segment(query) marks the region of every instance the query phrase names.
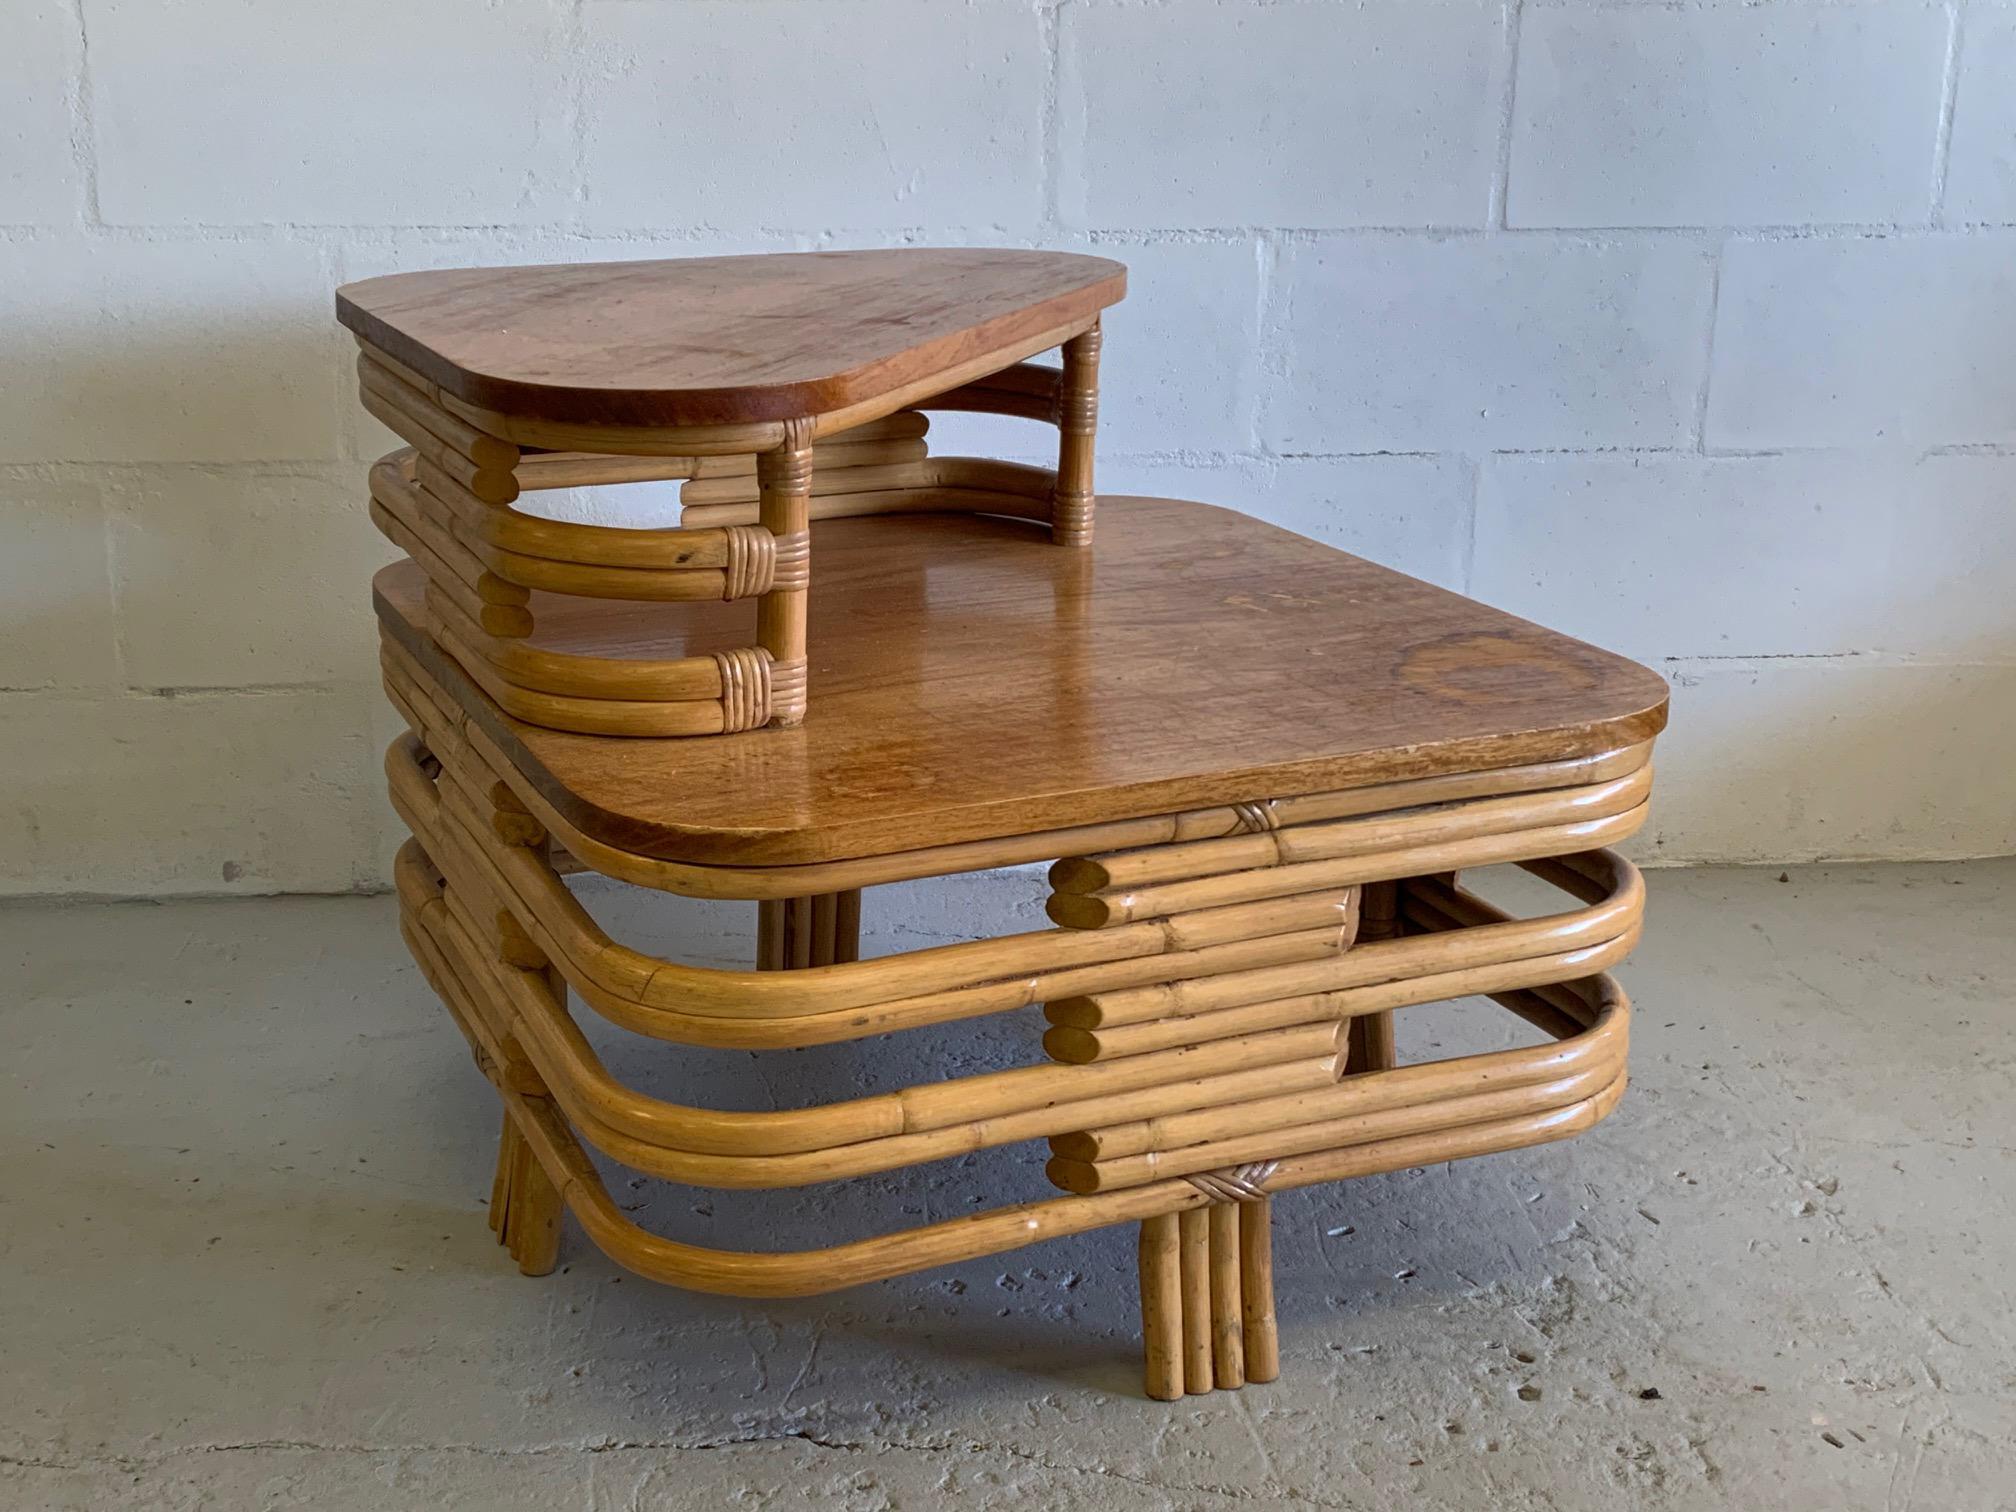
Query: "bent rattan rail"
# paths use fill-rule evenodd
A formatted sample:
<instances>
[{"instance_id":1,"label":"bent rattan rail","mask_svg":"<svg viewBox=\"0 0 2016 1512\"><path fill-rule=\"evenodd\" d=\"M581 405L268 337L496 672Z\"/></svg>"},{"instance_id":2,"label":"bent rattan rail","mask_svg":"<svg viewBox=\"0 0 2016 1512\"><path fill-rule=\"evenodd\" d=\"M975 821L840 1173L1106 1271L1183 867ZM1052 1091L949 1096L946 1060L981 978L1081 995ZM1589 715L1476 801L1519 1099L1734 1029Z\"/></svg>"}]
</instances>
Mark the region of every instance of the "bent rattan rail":
<instances>
[{"instance_id":1,"label":"bent rattan rail","mask_svg":"<svg viewBox=\"0 0 2016 1512\"><path fill-rule=\"evenodd\" d=\"M490 1220L528 1274L553 1268L564 1210L611 1256L643 1276L706 1292L781 1297L849 1286L1123 1222L1137 1222L1148 1393L1164 1399L1276 1375L1270 1198L1294 1187L1566 1138L1604 1118L1623 1093L1630 1007L1609 972L1638 938L1644 888L1614 847L1643 824L1665 688L1630 663L1243 517L1180 501L1105 499L1093 541L1091 466L1100 309L1121 293L1115 264L1049 254L909 252L409 275L345 289L339 310L361 339L364 404L412 444L371 470L371 516L411 557L377 579L385 686L410 730L386 754L390 793L412 836L396 863L403 935L505 1107ZM612 1200L590 1152L651 1177L709 1188L784 1188L867 1175L1041 1139L1055 1196L806 1252L721 1252L645 1232ZM811 1107L748 1113L671 1103L624 1085L599 1058L575 1013L666 1043L763 1051L849 1041L1039 1009L1027 1064ZM1048 860L1050 928L861 960L863 888ZM685 966L613 940L565 879L583 869L656 891L756 903L758 958L748 971ZM1537 1031L1517 1049L1401 1065L1394 1016L1418 1004L1478 996ZM1056 471L926 453L929 409L973 409L1053 422L1062 436ZM679 479L680 525L635 531L544 519L516 507L539 488ZM1459 872L1518 867L1566 895L1559 911L1515 918L1461 883Z\"/></svg>"}]
</instances>

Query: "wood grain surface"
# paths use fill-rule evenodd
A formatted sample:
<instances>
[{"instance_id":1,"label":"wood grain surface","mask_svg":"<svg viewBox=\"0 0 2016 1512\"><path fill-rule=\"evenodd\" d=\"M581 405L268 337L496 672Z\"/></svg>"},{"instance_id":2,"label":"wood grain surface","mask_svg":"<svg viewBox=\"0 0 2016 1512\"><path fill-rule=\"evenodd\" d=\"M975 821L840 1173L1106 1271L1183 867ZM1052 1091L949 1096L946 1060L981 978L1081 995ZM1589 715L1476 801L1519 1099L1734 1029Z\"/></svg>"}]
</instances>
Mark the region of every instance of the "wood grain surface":
<instances>
[{"instance_id":1,"label":"wood grain surface","mask_svg":"<svg viewBox=\"0 0 2016 1512\"><path fill-rule=\"evenodd\" d=\"M557 733L508 719L424 638L421 571L403 562L378 574L375 597L382 621L464 704L563 816L594 839L639 854L706 864L770 865L830 860L1229 803L1587 755L1647 740L1665 724L1667 687L1655 674L1624 659L1227 509L1194 503L1102 496L1098 540L1086 551L1056 551L1040 525L980 516L873 517L815 522L810 610L812 709L805 726L699 739L630 739ZM595 655L669 658L749 644L755 612L751 603L628 604L533 593L537 645Z\"/></svg>"},{"instance_id":2,"label":"wood grain surface","mask_svg":"<svg viewBox=\"0 0 2016 1512\"><path fill-rule=\"evenodd\" d=\"M347 285L336 292L338 319L363 339L469 404L526 420L653 428L758 422L821 414L862 404L1046 332L1090 321L1125 294L1125 268L1108 259L1056 252L977 248L911 249L428 271L390 275Z\"/></svg>"}]
</instances>

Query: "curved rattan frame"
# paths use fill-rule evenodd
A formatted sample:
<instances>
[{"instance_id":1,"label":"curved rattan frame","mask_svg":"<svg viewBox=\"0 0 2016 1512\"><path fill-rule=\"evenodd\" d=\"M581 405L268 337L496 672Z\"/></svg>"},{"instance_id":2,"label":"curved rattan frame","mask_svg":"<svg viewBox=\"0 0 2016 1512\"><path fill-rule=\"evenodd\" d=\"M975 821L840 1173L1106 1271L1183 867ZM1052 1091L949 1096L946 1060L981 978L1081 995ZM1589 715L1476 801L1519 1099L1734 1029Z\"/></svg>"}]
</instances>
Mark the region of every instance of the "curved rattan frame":
<instances>
[{"instance_id":1,"label":"curved rattan frame","mask_svg":"<svg viewBox=\"0 0 2016 1512\"><path fill-rule=\"evenodd\" d=\"M634 951L611 938L561 880L570 858L608 854L561 821L413 657L387 636L385 684L413 729L386 752L392 801L415 835L397 861L403 933L507 1107L492 1220L527 1270L551 1268L563 1204L602 1248L639 1274L702 1290L761 1296L815 1292L1138 1219L1151 1394L1266 1379L1275 1367L1267 1199L1286 1187L1562 1138L1603 1118L1624 1089L1629 1005L1606 971L1637 941L1643 881L1610 847L1642 824L1652 775L1646 745L1575 760L1065 829L1005 842L783 868L707 868L629 857L621 870L663 890L761 901L767 929L795 908L803 949L765 943L764 971L701 969ZM605 1191L588 1149L649 1176L718 1188L779 1188L857 1177L1033 1139L1047 1139L1056 1198L820 1250L751 1255L677 1243L631 1225ZM573 997L621 1028L673 1043L760 1049L821 1044L1045 1005L1044 1062L809 1108L731 1113L646 1097L611 1076L570 1014ZM856 886L1039 855L1051 855L1050 929L857 961L837 925ZM1391 1015L1410 1005L1485 994L1549 1034L1545 1045L1402 1067L1392 1055ZM1456 883L1462 867L1515 864L1571 894L1578 906L1529 920L1509 917Z\"/></svg>"},{"instance_id":2,"label":"curved rattan frame","mask_svg":"<svg viewBox=\"0 0 2016 1512\"><path fill-rule=\"evenodd\" d=\"M370 518L421 567L426 587L404 630L381 637L385 688L410 729L385 755L392 802L412 832L395 865L403 937L501 1096L504 1113L490 1221L526 1273L553 1269L565 1210L621 1265L668 1284L744 1297L812 1294L1137 1220L1147 1389L1158 1398L1269 1379L1276 1373L1270 1194L1306 1184L1563 1139L1605 1117L1625 1089L1630 1005L1607 972L1637 941L1645 896L1639 874L1612 849L1645 821L1650 742L1594 755L1330 792L1262 795L1208 807L788 866L706 865L629 853L574 828L469 708L585 735L700 738L805 719L813 520L872 514L965 511L1025 521L1070 548L1092 535L1100 323L1083 314L838 410L760 421L668 427L543 421L473 406L366 341L357 366L363 406L408 443L370 468ZM859 1177L1031 1140L1046 1140L1053 1197L819 1249L751 1254L685 1244L644 1231L611 1198L594 1157L683 1184L763 1190ZM810 1107L743 1113L645 1096L610 1073L576 1019L575 1001L625 1031L670 1044L765 1051L828 1044L1040 1007L1046 1024L1029 1064ZM1049 928L863 960L857 948L862 888L1036 861L1050 866ZM562 878L583 869L647 889L757 903L756 970L717 970L646 955L613 939ZM672 606L708 600L754 606L747 642L708 655L627 657L567 650L549 594ZM1394 1048L1396 1011L1483 994L1546 1033L1541 1045L1403 1067ZM677 480L679 525L630 530L551 519L519 506L540 489ZM930 453L928 412L980 412L1046 422L1059 432L1056 468ZM1570 895L1574 905L1536 918L1512 918L1460 885L1463 868L1519 866Z\"/></svg>"},{"instance_id":3,"label":"curved rattan frame","mask_svg":"<svg viewBox=\"0 0 2016 1512\"><path fill-rule=\"evenodd\" d=\"M1022 1204L833 1246L790 1252L729 1251L688 1244L652 1234L621 1214L561 1105L528 1086L512 1085L506 1048L491 1036L459 970L476 970L478 958L409 916L404 928L423 970L468 1034L482 1066L504 1095L508 1118L593 1241L619 1263L649 1279L707 1293L751 1297L810 1296L1116 1224L1199 1208L1215 1200L1208 1189L1173 1176ZM1629 1001L1613 977L1598 973L1557 984L1544 997L1503 995L1535 1016L1578 1025L1563 1043L1458 1059L1336 1083L1338 1096L1357 1093L1356 1140L1334 1119L1322 1147L1278 1160L1261 1185L1268 1192L1548 1142L1591 1128L1613 1109L1625 1089ZM1421 1109L1393 1106L1400 1093L1389 1078L1430 1071L1453 1090L1421 1106L1442 1110L1424 1129Z\"/></svg>"},{"instance_id":4,"label":"curved rattan frame","mask_svg":"<svg viewBox=\"0 0 2016 1512\"><path fill-rule=\"evenodd\" d=\"M811 582L810 522L821 517L948 510L1003 515L1045 524L1059 545L1084 546L1091 538L1100 331L1096 317L991 355L853 411L752 425L648 431L569 427L559 434L468 405L368 343L357 363L363 406L410 444L371 467L371 519L426 572L425 631L506 712L529 723L581 733L646 737L714 735L802 721L806 707L806 598ZM711 655L656 660L576 655L534 645L533 592L647 602L756 601L754 644ZM634 529L552 520L514 507L526 491L675 478L682 481L679 527ZM997 413L1049 422L1060 432L1057 468L926 454L927 417L916 407ZM1042 366L1023 359L1059 346L1061 366Z\"/></svg>"}]
</instances>

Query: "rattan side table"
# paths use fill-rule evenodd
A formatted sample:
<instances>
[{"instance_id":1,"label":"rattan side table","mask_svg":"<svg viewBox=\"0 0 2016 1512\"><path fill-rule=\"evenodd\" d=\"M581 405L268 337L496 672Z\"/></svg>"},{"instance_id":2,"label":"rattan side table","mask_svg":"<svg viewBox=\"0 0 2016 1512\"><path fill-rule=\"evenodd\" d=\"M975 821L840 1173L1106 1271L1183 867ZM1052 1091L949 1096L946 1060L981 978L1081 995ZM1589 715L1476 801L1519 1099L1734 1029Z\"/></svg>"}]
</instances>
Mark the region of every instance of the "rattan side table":
<instances>
[{"instance_id":1,"label":"rattan side table","mask_svg":"<svg viewBox=\"0 0 2016 1512\"><path fill-rule=\"evenodd\" d=\"M1638 873L1609 847L1643 823L1665 685L1634 664L1238 514L1186 501L1102 498L1094 537L1091 462L1100 313L1125 287L1117 264L1041 252L905 251L401 275L345 288L338 313L360 337L365 404L412 443L372 469L372 516L411 556L375 581L387 690L410 728L386 756L393 800L414 834L397 861L403 934L504 1103L491 1223L528 1274L553 1268L564 1209L619 1263L668 1284L749 1297L818 1293L1122 1222L1137 1222L1147 1392L1165 1400L1276 1374L1269 1195L1287 1188L1565 1138L1600 1121L1623 1093L1629 1004L1607 971L1636 941L1644 899ZM642 1230L610 1198L587 1147L645 1174L695 1186L779 1188L879 1173L1023 1140L1048 1140L1053 1197L805 1252L734 1253ZM769 1050L860 1039L1043 1006L1028 1065L786 1112L728 1112L652 1099L615 1080L575 1023L581 1009L668 1043ZM857 960L863 888L1049 860L1048 930ZM644 889L757 902L759 957L747 972L667 962L612 940L561 877L584 868ZM1539 1031L1529 1047L1400 1066L1391 1016L1410 1004L1485 995ZM521 488L682 478L681 527L636 531L548 522L516 508ZM1057 470L928 455L925 411L979 409L1053 421L1062 436ZM1458 881L1463 869L1517 865L1568 895L1560 912L1517 919Z\"/></svg>"}]
</instances>

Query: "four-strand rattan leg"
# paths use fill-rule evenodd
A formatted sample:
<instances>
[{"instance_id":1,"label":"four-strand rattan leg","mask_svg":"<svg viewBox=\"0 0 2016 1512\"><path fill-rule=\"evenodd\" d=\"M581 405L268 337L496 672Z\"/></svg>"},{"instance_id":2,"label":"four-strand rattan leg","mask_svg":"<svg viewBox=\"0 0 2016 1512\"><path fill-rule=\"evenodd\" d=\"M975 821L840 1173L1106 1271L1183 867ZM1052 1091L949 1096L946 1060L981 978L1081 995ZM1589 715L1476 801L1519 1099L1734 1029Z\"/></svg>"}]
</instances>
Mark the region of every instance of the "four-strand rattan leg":
<instances>
[{"instance_id":1,"label":"four-strand rattan leg","mask_svg":"<svg viewBox=\"0 0 2016 1512\"><path fill-rule=\"evenodd\" d=\"M1347 1033L1347 1064L1352 1074L1393 1070L1398 1064L1393 1012L1387 1011L1352 1018ZM1395 938L1398 932L1398 883L1387 881L1367 884L1363 890L1358 939L1367 943Z\"/></svg>"},{"instance_id":2,"label":"four-strand rattan leg","mask_svg":"<svg viewBox=\"0 0 2016 1512\"><path fill-rule=\"evenodd\" d=\"M1278 1373L1278 1337L1275 1323L1269 1203L1262 1200L1225 1200L1143 1220L1138 1235L1145 1394L1160 1401L1274 1380Z\"/></svg>"},{"instance_id":3,"label":"four-strand rattan leg","mask_svg":"<svg viewBox=\"0 0 2016 1512\"><path fill-rule=\"evenodd\" d=\"M1254 1383L1272 1382L1279 1374L1278 1332L1276 1322L1271 1233L1271 1201L1265 1198L1238 1204L1240 1289L1246 1381Z\"/></svg>"},{"instance_id":4,"label":"four-strand rattan leg","mask_svg":"<svg viewBox=\"0 0 2016 1512\"><path fill-rule=\"evenodd\" d=\"M525 1141L510 1113L504 1115L489 1215L490 1226L526 1276L548 1275L557 1264L562 1206L560 1193Z\"/></svg>"},{"instance_id":5,"label":"four-strand rattan leg","mask_svg":"<svg viewBox=\"0 0 2016 1512\"><path fill-rule=\"evenodd\" d=\"M756 962L758 970L784 970L853 962L859 958L860 890L850 890L804 898L759 901Z\"/></svg>"}]
</instances>

